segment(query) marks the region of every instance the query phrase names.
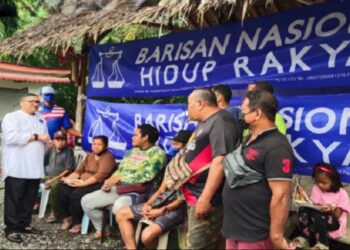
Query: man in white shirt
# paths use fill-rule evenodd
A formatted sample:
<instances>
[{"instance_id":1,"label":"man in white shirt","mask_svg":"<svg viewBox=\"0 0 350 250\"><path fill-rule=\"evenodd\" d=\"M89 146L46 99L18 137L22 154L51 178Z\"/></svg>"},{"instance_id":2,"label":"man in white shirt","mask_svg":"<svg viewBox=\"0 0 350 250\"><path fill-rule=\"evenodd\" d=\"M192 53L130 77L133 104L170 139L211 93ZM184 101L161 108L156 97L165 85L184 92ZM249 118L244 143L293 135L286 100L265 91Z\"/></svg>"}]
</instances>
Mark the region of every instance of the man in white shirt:
<instances>
[{"instance_id":1,"label":"man in white shirt","mask_svg":"<svg viewBox=\"0 0 350 250\"><path fill-rule=\"evenodd\" d=\"M41 231L30 226L32 214L32 210L36 197L39 186L40 180L44 175L44 159L45 143L49 142L50 138L45 121L41 115L37 113L40 104L39 97L34 94L28 94L20 99L20 110L6 114L1 124L2 130L2 177L5 182L4 222L6 226L5 230L6 238L10 241L20 243L23 241L20 233L41 234Z\"/></svg>"}]
</instances>

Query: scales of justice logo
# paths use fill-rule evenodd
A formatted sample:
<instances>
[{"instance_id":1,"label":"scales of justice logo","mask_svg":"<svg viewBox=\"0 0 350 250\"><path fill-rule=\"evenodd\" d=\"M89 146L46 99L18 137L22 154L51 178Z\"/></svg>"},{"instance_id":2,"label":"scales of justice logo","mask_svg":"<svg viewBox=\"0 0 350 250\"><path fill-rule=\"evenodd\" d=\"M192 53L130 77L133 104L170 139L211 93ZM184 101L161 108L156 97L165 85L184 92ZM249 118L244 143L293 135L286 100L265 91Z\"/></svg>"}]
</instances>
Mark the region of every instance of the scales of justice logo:
<instances>
[{"instance_id":1,"label":"scales of justice logo","mask_svg":"<svg viewBox=\"0 0 350 250\"><path fill-rule=\"evenodd\" d=\"M93 138L94 136L103 135L107 136L109 139L109 148L111 148L117 150L126 150L127 146L127 141L123 138L118 129L117 123L119 119L119 113L117 112L113 113L108 105L105 110L102 110L96 109L96 113L100 114L99 115L98 119L93 122L90 127L88 134L88 141L91 145L92 144ZM109 129L106 129L106 126L102 119L109 119L112 123L112 131L111 133Z\"/></svg>"},{"instance_id":2,"label":"scales of justice logo","mask_svg":"<svg viewBox=\"0 0 350 250\"><path fill-rule=\"evenodd\" d=\"M107 81L107 86L114 89L118 88L122 88L125 83L125 79L121 73L119 65L119 60L121 59L123 51L122 50L116 51L112 46L108 52L99 52L100 61L96 64L92 78L91 82L93 88L104 88ZM108 62L112 59L111 70L111 74L108 76L106 72L102 70L110 67L110 63L106 65L106 61Z\"/></svg>"}]
</instances>

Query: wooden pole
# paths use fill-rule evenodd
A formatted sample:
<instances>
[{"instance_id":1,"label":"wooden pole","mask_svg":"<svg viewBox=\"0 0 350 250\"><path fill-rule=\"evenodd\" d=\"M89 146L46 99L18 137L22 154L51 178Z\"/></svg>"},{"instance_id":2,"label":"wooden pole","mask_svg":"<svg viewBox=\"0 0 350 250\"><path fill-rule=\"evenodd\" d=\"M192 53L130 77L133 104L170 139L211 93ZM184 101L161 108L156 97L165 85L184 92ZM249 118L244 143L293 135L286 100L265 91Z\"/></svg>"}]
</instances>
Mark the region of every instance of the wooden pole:
<instances>
[{"instance_id":1,"label":"wooden pole","mask_svg":"<svg viewBox=\"0 0 350 250\"><path fill-rule=\"evenodd\" d=\"M86 97L86 87L87 67L88 53L84 52L79 59L79 82L77 98L76 120L76 129L80 132L82 132L83 126L84 109L85 105Z\"/></svg>"}]
</instances>

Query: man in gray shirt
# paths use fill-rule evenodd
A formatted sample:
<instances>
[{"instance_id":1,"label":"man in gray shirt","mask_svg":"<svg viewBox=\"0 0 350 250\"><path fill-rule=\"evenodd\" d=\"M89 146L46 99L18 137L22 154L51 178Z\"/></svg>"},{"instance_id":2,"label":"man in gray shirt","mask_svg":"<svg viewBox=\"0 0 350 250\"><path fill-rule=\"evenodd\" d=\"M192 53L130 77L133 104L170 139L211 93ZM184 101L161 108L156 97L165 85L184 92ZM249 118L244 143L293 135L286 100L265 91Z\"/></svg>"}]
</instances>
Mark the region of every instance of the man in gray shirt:
<instances>
[{"instance_id":1,"label":"man in gray shirt","mask_svg":"<svg viewBox=\"0 0 350 250\"><path fill-rule=\"evenodd\" d=\"M45 166L45 178L46 180L45 185L46 189L51 189L50 199L49 203L51 207L51 213L46 222L52 223L57 220L56 215L56 186L60 181L62 177L66 176L70 173L75 170L75 161L74 154L72 149L67 147L67 135L61 131L57 131L54 135L54 146L48 150L45 154L44 164Z\"/></svg>"}]
</instances>

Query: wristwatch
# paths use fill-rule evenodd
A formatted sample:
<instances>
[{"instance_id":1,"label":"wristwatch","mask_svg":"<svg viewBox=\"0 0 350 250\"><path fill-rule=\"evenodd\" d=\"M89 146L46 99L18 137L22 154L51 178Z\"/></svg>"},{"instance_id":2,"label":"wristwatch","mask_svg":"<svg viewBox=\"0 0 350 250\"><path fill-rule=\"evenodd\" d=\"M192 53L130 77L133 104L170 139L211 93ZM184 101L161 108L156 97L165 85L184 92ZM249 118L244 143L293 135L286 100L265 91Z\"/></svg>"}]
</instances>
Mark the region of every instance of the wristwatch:
<instances>
[{"instance_id":1,"label":"wristwatch","mask_svg":"<svg viewBox=\"0 0 350 250\"><path fill-rule=\"evenodd\" d=\"M34 140L37 141L38 139L38 134L34 134Z\"/></svg>"}]
</instances>

